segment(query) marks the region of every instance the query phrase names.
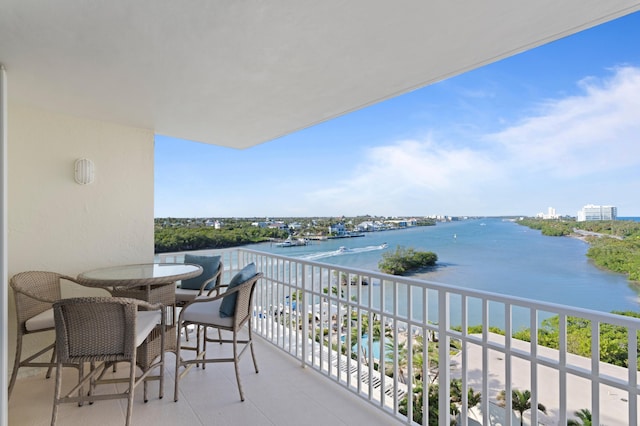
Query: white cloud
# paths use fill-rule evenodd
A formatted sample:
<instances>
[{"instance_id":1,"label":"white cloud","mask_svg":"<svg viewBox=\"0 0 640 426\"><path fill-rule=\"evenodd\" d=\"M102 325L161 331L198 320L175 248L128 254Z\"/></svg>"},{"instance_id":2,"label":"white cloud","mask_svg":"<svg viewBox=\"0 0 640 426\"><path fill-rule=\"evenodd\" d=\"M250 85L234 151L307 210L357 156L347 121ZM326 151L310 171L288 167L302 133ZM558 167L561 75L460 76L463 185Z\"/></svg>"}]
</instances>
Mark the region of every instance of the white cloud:
<instances>
[{"instance_id":1,"label":"white cloud","mask_svg":"<svg viewBox=\"0 0 640 426\"><path fill-rule=\"evenodd\" d=\"M429 137L424 140L404 140L385 146L371 148L357 165L333 186L308 194L306 205L317 211L329 211L335 214L354 214L367 213L399 214L445 212L449 214L495 214L508 213L508 205L528 209L534 204L535 212L549 205L546 200L561 199L563 195L553 191L569 191L577 178L640 166L640 68L622 67L614 70L610 79L587 78L578 83L583 94L560 99L549 100L539 105L535 116L528 117L498 133L477 136L476 140L454 145ZM542 194L532 194L522 190L535 185L542 187ZM583 199L587 194L571 194L577 200ZM584 178L582 185L588 190L589 180ZM574 201L577 205L570 212L578 209L582 202Z\"/></svg>"},{"instance_id":2,"label":"white cloud","mask_svg":"<svg viewBox=\"0 0 640 426\"><path fill-rule=\"evenodd\" d=\"M583 95L548 101L540 106L538 115L524 119L518 124L493 135L488 135L485 139L502 145L506 151L504 160L512 164L515 170L549 174L555 177L577 177L598 172L604 172L640 164L640 145L637 140L640 133L640 69L629 67L617 68L609 80L587 78L578 83L584 91Z\"/></svg>"},{"instance_id":3,"label":"white cloud","mask_svg":"<svg viewBox=\"0 0 640 426\"><path fill-rule=\"evenodd\" d=\"M455 149L444 147L431 141L404 140L391 145L372 148L359 165L355 167L351 176L336 183L336 186L310 193L307 202L339 207L347 210L344 214L370 213L403 214L424 212L445 204L463 194L471 196L479 191L482 183L499 177L499 172L483 152L469 148Z\"/></svg>"}]
</instances>

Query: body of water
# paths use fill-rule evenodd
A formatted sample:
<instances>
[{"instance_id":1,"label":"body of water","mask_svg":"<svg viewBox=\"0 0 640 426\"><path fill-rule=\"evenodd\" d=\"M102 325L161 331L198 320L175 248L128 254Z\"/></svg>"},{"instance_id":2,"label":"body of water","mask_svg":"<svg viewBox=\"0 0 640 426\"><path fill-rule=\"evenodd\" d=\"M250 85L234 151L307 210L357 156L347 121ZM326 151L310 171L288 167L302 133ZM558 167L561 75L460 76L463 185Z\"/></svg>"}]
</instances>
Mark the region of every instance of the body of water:
<instances>
[{"instance_id":1,"label":"body of water","mask_svg":"<svg viewBox=\"0 0 640 426\"><path fill-rule=\"evenodd\" d=\"M282 248L270 243L249 246L258 250L332 264L375 271L384 251L395 250L397 246L435 252L438 256L438 266L429 272L412 275L414 277L445 284L607 312L631 310L637 312L640 308L639 289L629 282L625 275L604 271L594 266L586 256L588 244L575 238L542 236L540 231L530 229L515 223L494 218L442 223L435 226L410 228L401 230L367 233L362 237L314 242L307 246ZM388 248L381 248L383 243L387 244Z\"/></svg>"}]
</instances>

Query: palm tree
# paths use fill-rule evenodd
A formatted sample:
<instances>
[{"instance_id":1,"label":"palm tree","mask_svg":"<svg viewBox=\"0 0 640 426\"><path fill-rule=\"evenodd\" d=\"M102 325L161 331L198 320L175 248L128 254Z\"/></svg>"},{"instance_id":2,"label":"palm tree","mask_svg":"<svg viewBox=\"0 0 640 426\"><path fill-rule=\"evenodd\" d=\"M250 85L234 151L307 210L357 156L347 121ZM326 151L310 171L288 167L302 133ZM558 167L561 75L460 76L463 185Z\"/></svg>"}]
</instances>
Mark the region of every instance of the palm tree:
<instances>
[{"instance_id":1,"label":"palm tree","mask_svg":"<svg viewBox=\"0 0 640 426\"><path fill-rule=\"evenodd\" d=\"M521 391L513 389L512 392L512 409L516 411L520 414L520 425L523 426L523 416L524 412L531 409L531 392L528 390ZM497 398L501 407L506 407L506 393L503 389L498 395ZM540 403L538 403L538 410L547 415L546 407Z\"/></svg>"},{"instance_id":2,"label":"palm tree","mask_svg":"<svg viewBox=\"0 0 640 426\"><path fill-rule=\"evenodd\" d=\"M592 416L590 410L586 409L582 409L573 413L579 420L572 419L567 421L567 426L592 426Z\"/></svg>"},{"instance_id":3,"label":"palm tree","mask_svg":"<svg viewBox=\"0 0 640 426\"><path fill-rule=\"evenodd\" d=\"M423 380L423 372L422 368L424 359L423 356L424 354L423 349L424 351L423 336L414 336L412 348L413 352L412 360L413 366L413 374L412 381L415 383Z\"/></svg>"},{"instance_id":4,"label":"palm tree","mask_svg":"<svg viewBox=\"0 0 640 426\"><path fill-rule=\"evenodd\" d=\"M428 355L428 368L431 375L431 383L435 383L437 381L439 374L439 359L438 342L428 341L427 351Z\"/></svg>"},{"instance_id":5,"label":"palm tree","mask_svg":"<svg viewBox=\"0 0 640 426\"><path fill-rule=\"evenodd\" d=\"M480 392L475 392L474 389L470 387L468 390L468 397L467 399L468 403L468 407L469 409L474 407L481 403L482 399L482 396Z\"/></svg>"},{"instance_id":6,"label":"palm tree","mask_svg":"<svg viewBox=\"0 0 640 426\"><path fill-rule=\"evenodd\" d=\"M400 383L406 383L405 373L404 369L408 364L408 352L406 342L398 342L397 352L394 350L395 342L393 338L391 338L386 340L385 345L385 351L384 360L386 361L388 354L394 358L398 357L397 358L398 371L399 375L398 379Z\"/></svg>"},{"instance_id":7,"label":"palm tree","mask_svg":"<svg viewBox=\"0 0 640 426\"><path fill-rule=\"evenodd\" d=\"M462 379L452 379L450 383L450 390L451 400L453 403L460 404L462 403ZM468 409L470 409L481 403L482 397L480 392L475 392L473 388L469 387L468 389L467 398Z\"/></svg>"}]
</instances>

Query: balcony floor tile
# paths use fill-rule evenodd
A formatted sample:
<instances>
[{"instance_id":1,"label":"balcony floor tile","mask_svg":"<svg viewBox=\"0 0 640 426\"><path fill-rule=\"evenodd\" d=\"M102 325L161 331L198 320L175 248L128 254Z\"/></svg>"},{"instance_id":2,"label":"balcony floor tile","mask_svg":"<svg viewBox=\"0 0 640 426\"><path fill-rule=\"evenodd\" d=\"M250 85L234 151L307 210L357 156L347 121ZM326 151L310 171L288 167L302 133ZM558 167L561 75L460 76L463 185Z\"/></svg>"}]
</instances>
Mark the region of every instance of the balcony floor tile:
<instances>
[{"instance_id":1,"label":"balcony floor tile","mask_svg":"<svg viewBox=\"0 0 640 426\"><path fill-rule=\"evenodd\" d=\"M144 404L142 384L135 391L132 425L182 424L201 425L320 425L401 424L390 416L379 411L357 396L309 368L302 368L298 361L259 338L255 338L259 374L254 373L248 352L241 360L241 378L245 394L245 402L240 402L232 363L209 364L205 370L193 368L180 383L180 394L178 403L173 401L174 370L175 356L167 352L164 399L158 399L157 381L149 383L149 402ZM28 425L33 426L50 424L55 378L44 379L44 370L39 374L17 380L9 405L9 424L15 426ZM124 424L126 400L99 401L79 408L76 404L64 404L60 406L57 425L94 425L107 426ZM77 376L76 369L66 368L63 377L63 389L72 384ZM117 375L126 374L126 365L120 364ZM210 351L217 345L210 345Z\"/></svg>"}]
</instances>

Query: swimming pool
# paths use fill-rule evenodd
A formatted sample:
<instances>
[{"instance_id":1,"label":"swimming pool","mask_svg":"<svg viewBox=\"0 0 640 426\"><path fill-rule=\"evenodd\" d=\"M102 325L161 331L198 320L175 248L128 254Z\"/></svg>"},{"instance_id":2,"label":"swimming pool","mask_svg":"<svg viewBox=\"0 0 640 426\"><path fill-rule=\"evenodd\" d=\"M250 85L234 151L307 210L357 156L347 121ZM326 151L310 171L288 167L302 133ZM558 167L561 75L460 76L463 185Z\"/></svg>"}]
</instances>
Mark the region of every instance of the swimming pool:
<instances>
[{"instance_id":1,"label":"swimming pool","mask_svg":"<svg viewBox=\"0 0 640 426\"><path fill-rule=\"evenodd\" d=\"M368 357L369 353L369 348L368 335L364 334L361 338L361 346L360 353ZM375 360L380 360L380 342L374 340L372 343L372 355ZM358 353L358 346L357 342L352 345L352 353ZM346 339L346 336L341 336L341 340L343 343ZM392 359L388 354L386 357L387 361L390 361Z\"/></svg>"}]
</instances>

